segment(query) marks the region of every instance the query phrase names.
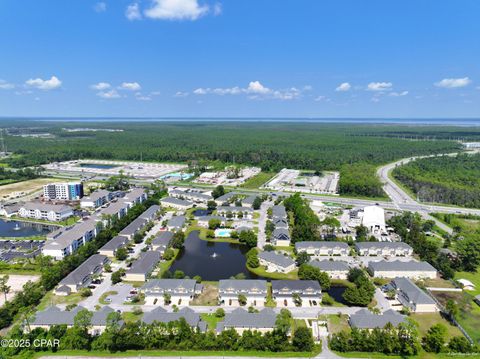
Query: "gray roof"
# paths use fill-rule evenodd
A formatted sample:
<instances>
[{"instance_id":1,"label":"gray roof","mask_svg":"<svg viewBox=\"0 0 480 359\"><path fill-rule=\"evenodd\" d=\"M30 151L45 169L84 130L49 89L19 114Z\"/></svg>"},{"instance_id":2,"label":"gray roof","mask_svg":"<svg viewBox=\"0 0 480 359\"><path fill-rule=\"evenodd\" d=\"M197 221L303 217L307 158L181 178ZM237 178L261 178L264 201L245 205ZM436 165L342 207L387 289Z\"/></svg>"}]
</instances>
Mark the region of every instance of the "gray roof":
<instances>
[{"instance_id":1,"label":"gray roof","mask_svg":"<svg viewBox=\"0 0 480 359\"><path fill-rule=\"evenodd\" d=\"M170 204L175 205L186 206L186 207L194 205L193 204L193 203L189 201L173 197L165 197L167 198L163 198L159 201L163 204L166 204L167 206Z\"/></svg>"},{"instance_id":2,"label":"gray roof","mask_svg":"<svg viewBox=\"0 0 480 359\"><path fill-rule=\"evenodd\" d=\"M63 227L60 229L55 231L55 237L45 243L44 249L49 249L53 250L58 249L62 249L66 248L71 245L73 241L83 237L87 232L91 232L95 230L98 224L98 223L93 217L84 221L78 222L72 226L67 228Z\"/></svg>"},{"instance_id":3,"label":"gray roof","mask_svg":"<svg viewBox=\"0 0 480 359\"><path fill-rule=\"evenodd\" d=\"M154 269L160 260L161 256L159 251L149 251L147 252L142 252L137 260L133 262L132 266L130 268L126 273L135 274L143 274L147 275Z\"/></svg>"},{"instance_id":4,"label":"gray roof","mask_svg":"<svg viewBox=\"0 0 480 359\"><path fill-rule=\"evenodd\" d=\"M199 314L194 312L192 309L186 307L181 309L177 312L167 312L162 306L144 314L142 321L145 323L150 324L154 322L168 323L170 322L177 321L181 318L184 318L189 325L193 327L200 326L201 319Z\"/></svg>"},{"instance_id":5,"label":"gray roof","mask_svg":"<svg viewBox=\"0 0 480 359\"><path fill-rule=\"evenodd\" d=\"M410 250L413 248L404 242L359 242L354 245L359 249L375 249L379 248L384 249L384 248L393 249L401 249Z\"/></svg>"},{"instance_id":6,"label":"gray roof","mask_svg":"<svg viewBox=\"0 0 480 359\"><path fill-rule=\"evenodd\" d=\"M295 264L294 260L291 258L282 254L278 254L272 251L264 251L258 254L258 258L274 264L281 267L286 268L290 266Z\"/></svg>"},{"instance_id":7,"label":"gray roof","mask_svg":"<svg viewBox=\"0 0 480 359\"><path fill-rule=\"evenodd\" d=\"M144 218L142 219L150 220L154 218L156 214L160 209L160 206L158 205L152 205L139 216L139 218Z\"/></svg>"},{"instance_id":8,"label":"gray roof","mask_svg":"<svg viewBox=\"0 0 480 359\"><path fill-rule=\"evenodd\" d=\"M219 293L226 292L230 292L232 291L242 293L265 293L266 295L267 289L267 282L264 280L256 280L250 279L240 280L229 279L225 280L219 280Z\"/></svg>"},{"instance_id":9,"label":"gray roof","mask_svg":"<svg viewBox=\"0 0 480 359\"><path fill-rule=\"evenodd\" d=\"M248 207L229 206L220 206L218 207L217 208L217 212L253 212L253 209Z\"/></svg>"},{"instance_id":10,"label":"gray roof","mask_svg":"<svg viewBox=\"0 0 480 359\"><path fill-rule=\"evenodd\" d=\"M338 249L349 250L349 248L348 244L344 242L332 241L305 241L303 242L299 242L295 243L295 247L298 252L298 250L315 249Z\"/></svg>"},{"instance_id":11,"label":"gray roof","mask_svg":"<svg viewBox=\"0 0 480 359\"><path fill-rule=\"evenodd\" d=\"M256 195L251 195L242 200L242 204L246 204L245 203L249 204L253 204L253 203L258 196Z\"/></svg>"},{"instance_id":12,"label":"gray roof","mask_svg":"<svg viewBox=\"0 0 480 359\"><path fill-rule=\"evenodd\" d=\"M145 193L146 193L144 188L137 187L132 189L131 190L131 191L126 193L124 199L126 201L131 201L136 200L141 197L145 195Z\"/></svg>"},{"instance_id":13,"label":"gray roof","mask_svg":"<svg viewBox=\"0 0 480 359\"><path fill-rule=\"evenodd\" d=\"M191 191L186 191L178 189L173 189L175 190L170 191L170 195L182 196L186 198L193 198L197 200L207 201L213 199L213 197L212 196L201 192L190 190Z\"/></svg>"},{"instance_id":14,"label":"gray roof","mask_svg":"<svg viewBox=\"0 0 480 359\"><path fill-rule=\"evenodd\" d=\"M337 261L323 260L319 261L317 260L313 260L308 263L308 264L317 268L318 268L322 271L346 271L348 272L350 268L349 267L347 263L343 261Z\"/></svg>"},{"instance_id":15,"label":"gray roof","mask_svg":"<svg viewBox=\"0 0 480 359\"><path fill-rule=\"evenodd\" d=\"M162 293L166 292L172 294L178 293L179 294L188 294L192 295L196 293L195 292L197 284L195 280L191 279L150 279L142 288L147 292L158 292Z\"/></svg>"},{"instance_id":16,"label":"gray roof","mask_svg":"<svg viewBox=\"0 0 480 359\"><path fill-rule=\"evenodd\" d=\"M237 195L237 193L233 192L229 192L215 199L215 201L223 202L227 202L228 201L233 197Z\"/></svg>"},{"instance_id":17,"label":"gray roof","mask_svg":"<svg viewBox=\"0 0 480 359\"><path fill-rule=\"evenodd\" d=\"M377 262L371 261L368 266L369 269L375 271L429 271L427 272L434 271L438 271L434 267L427 262L418 262L413 260L407 261L386 261L382 260Z\"/></svg>"},{"instance_id":18,"label":"gray roof","mask_svg":"<svg viewBox=\"0 0 480 359\"><path fill-rule=\"evenodd\" d=\"M168 246L170 242L173 237L174 233L170 231L163 231L165 232L161 232L152 240L152 244L161 246L168 247Z\"/></svg>"},{"instance_id":19,"label":"gray roof","mask_svg":"<svg viewBox=\"0 0 480 359\"><path fill-rule=\"evenodd\" d=\"M128 209L129 205L122 199L115 202L110 203L108 207L102 209L99 213L101 216L101 214L110 215L117 215L123 208L123 210Z\"/></svg>"},{"instance_id":20,"label":"gray roof","mask_svg":"<svg viewBox=\"0 0 480 359\"><path fill-rule=\"evenodd\" d=\"M403 296L400 297L400 299L404 299L411 303L415 305L420 304L435 304L435 301L415 284L408 278L400 277L396 277L392 282L393 287L402 292Z\"/></svg>"},{"instance_id":21,"label":"gray roof","mask_svg":"<svg viewBox=\"0 0 480 359\"><path fill-rule=\"evenodd\" d=\"M286 218L287 215L285 207L282 205L276 205L272 207L272 217L275 217Z\"/></svg>"},{"instance_id":22,"label":"gray roof","mask_svg":"<svg viewBox=\"0 0 480 359\"><path fill-rule=\"evenodd\" d=\"M290 240L290 237L289 230L285 228L275 228L273 232L272 231L272 236L274 239L281 240Z\"/></svg>"},{"instance_id":23,"label":"gray roof","mask_svg":"<svg viewBox=\"0 0 480 359\"><path fill-rule=\"evenodd\" d=\"M185 216L174 216L168 221L167 226L170 227L179 228L183 227L186 221L186 220Z\"/></svg>"},{"instance_id":24,"label":"gray roof","mask_svg":"<svg viewBox=\"0 0 480 359\"><path fill-rule=\"evenodd\" d=\"M80 311L86 308L79 306L70 311L63 311L59 308L55 306L51 306L45 310L36 313L35 318L32 323L32 325L45 326L56 325L60 325L64 324L70 326L74 324L74 318ZM95 326L102 326L106 325L108 313L109 314L115 310L107 306L103 306L100 310L94 312L91 320L91 324Z\"/></svg>"},{"instance_id":25,"label":"gray roof","mask_svg":"<svg viewBox=\"0 0 480 359\"><path fill-rule=\"evenodd\" d=\"M68 275L60 281L59 286L66 285L75 285L82 284L85 277L89 275L94 274L99 267L108 262L107 256L98 254L94 254L87 259Z\"/></svg>"},{"instance_id":26,"label":"gray roof","mask_svg":"<svg viewBox=\"0 0 480 359\"><path fill-rule=\"evenodd\" d=\"M103 246L100 249L100 251L105 250L116 250L124 246L129 242L128 238L127 238L123 236L115 236Z\"/></svg>"},{"instance_id":27,"label":"gray roof","mask_svg":"<svg viewBox=\"0 0 480 359\"><path fill-rule=\"evenodd\" d=\"M50 212L51 211L58 213L66 212L71 210L72 212L73 208L67 205L61 204L56 204L37 202L27 202L20 207L29 210L37 210Z\"/></svg>"},{"instance_id":28,"label":"gray roof","mask_svg":"<svg viewBox=\"0 0 480 359\"><path fill-rule=\"evenodd\" d=\"M356 313L351 315L349 321L351 326L355 328L362 329L373 329L377 328L382 329L390 322L395 328L401 323L406 322L405 316L400 314L393 310L388 310L381 315L374 314L366 309L362 309Z\"/></svg>"},{"instance_id":29,"label":"gray roof","mask_svg":"<svg viewBox=\"0 0 480 359\"><path fill-rule=\"evenodd\" d=\"M216 215L208 215L206 216L202 216L198 218L199 221L203 221L203 222L207 221L207 222L211 220L212 219L216 219L222 221L220 222L225 222L229 220L225 217Z\"/></svg>"},{"instance_id":30,"label":"gray roof","mask_svg":"<svg viewBox=\"0 0 480 359\"><path fill-rule=\"evenodd\" d=\"M105 197L109 197L111 194L112 193L104 189L99 189L89 194L91 195L82 198L81 201L82 202L87 201L91 201L95 202L99 199Z\"/></svg>"},{"instance_id":31,"label":"gray roof","mask_svg":"<svg viewBox=\"0 0 480 359\"><path fill-rule=\"evenodd\" d=\"M296 293L314 293L321 294L321 287L318 281L314 280L272 280L271 285L272 283L272 290L273 294L277 294L281 292L285 292L286 291Z\"/></svg>"},{"instance_id":32,"label":"gray roof","mask_svg":"<svg viewBox=\"0 0 480 359\"><path fill-rule=\"evenodd\" d=\"M223 325L217 329L230 328L245 328L250 329L271 328L271 329L275 328L275 324L277 316L275 312L270 308L266 308L257 313L250 313L242 308L238 308L230 313L226 313Z\"/></svg>"},{"instance_id":33,"label":"gray roof","mask_svg":"<svg viewBox=\"0 0 480 359\"><path fill-rule=\"evenodd\" d=\"M134 235L135 234L139 231L144 228L149 221L146 219L139 217L132 221L132 222L119 232L119 235L128 236Z\"/></svg>"},{"instance_id":34,"label":"gray roof","mask_svg":"<svg viewBox=\"0 0 480 359\"><path fill-rule=\"evenodd\" d=\"M276 217L272 220L272 221L275 226L278 227L288 227L288 222L286 218Z\"/></svg>"}]
</instances>

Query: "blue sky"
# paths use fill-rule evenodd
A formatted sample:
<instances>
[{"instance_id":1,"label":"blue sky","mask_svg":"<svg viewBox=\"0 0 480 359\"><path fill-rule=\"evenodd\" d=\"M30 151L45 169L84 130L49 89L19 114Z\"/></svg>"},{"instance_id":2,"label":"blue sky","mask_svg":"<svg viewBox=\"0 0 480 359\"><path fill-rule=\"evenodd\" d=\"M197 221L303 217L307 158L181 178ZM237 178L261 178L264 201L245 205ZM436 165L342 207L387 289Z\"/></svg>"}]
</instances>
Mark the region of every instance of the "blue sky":
<instances>
[{"instance_id":1,"label":"blue sky","mask_svg":"<svg viewBox=\"0 0 480 359\"><path fill-rule=\"evenodd\" d=\"M475 0L142 0L1 0L0 5L0 116L58 116L293 117L480 117L480 1Z\"/></svg>"}]
</instances>

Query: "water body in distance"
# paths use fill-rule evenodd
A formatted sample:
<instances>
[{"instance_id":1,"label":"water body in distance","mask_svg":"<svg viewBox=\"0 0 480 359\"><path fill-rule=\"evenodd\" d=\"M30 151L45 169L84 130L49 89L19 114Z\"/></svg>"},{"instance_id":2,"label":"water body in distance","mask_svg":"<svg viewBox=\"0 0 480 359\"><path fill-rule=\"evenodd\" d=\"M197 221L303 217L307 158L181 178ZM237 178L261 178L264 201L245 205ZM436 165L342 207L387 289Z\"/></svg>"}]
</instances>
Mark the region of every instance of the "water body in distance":
<instances>
[{"instance_id":1,"label":"water body in distance","mask_svg":"<svg viewBox=\"0 0 480 359\"><path fill-rule=\"evenodd\" d=\"M6 220L0 219L0 237L27 237L34 236L45 235L55 229L55 227L42 224L26 222L11 220Z\"/></svg>"}]
</instances>

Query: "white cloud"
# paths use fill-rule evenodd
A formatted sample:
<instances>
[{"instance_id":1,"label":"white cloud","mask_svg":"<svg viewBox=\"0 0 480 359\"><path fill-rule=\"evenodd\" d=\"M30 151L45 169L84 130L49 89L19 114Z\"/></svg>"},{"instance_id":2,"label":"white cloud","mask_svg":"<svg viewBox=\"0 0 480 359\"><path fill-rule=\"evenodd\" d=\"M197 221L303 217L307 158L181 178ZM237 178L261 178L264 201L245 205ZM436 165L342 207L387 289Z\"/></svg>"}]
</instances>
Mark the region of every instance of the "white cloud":
<instances>
[{"instance_id":1,"label":"white cloud","mask_svg":"<svg viewBox=\"0 0 480 359\"><path fill-rule=\"evenodd\" d=\"M321 95L317 96L314 100L314 101L319 102L326 100L326 96Z\"/></svg>"},{"instance_id":2,"label":"white cloud","mask_svg":"<svg viewBox=\"0 0 480 359\"><path fill-rule=\"evenodd\" d=\"M238 86L227 88L198 88L193 91L193 94L198 95L205 95L209 94L220 95L238 95L243 94L248 95L248 98L253 99L263 99L267 98L285 100L291 100L300 97L303 91L309 91L310 87L308 86L301 90L294 87L285 89L274 90L267 87L258 81L251 81L246 88L238 87Z\"/></svg>"},{"instance_id":3,"label":"white cloud","mask_svg":"<svg viewBox=\"0 0 480 359\"><path fill-rule=\"evenodd\" d=\"M148 95L143 95L140 93L136 93L135 96L137 100L144 101L150 101L151 99L152 98Z\"/></svg>"},{"instance_id":4,"label":"white cloud","mask_svg":"<svg viewBox=\"0 0 480 359\"><path fill-rule=\"evenodd\" d=\"M5 90L13 89L15 86L13 84L9 83L6 81L2 79L0 79L0 89Z\"/></svg>"},{"instance_id":5,"label":"white cloud","mask_svg":"<svg viewBox=\"0 0 480 359\"><path fill-rule=\"evenodd\" d=\"M190 94L187 92L186 92L179 91L175 93L174 97L186 97Z\"/></svg>"},{"instance_id":6,"label":"white cloud","mask_svg":"<svg viewBox=\"0 0 480 359\"><path fill-rule=\"evenodd\" d=\"M253 81L249 83L247 90L247 92L257 94L266 94L272 91L268 88L264 86L258 81Z\"/></svg>"},{"instance_id":7,"label":"white cloud","mask_svg":"<svg viewBox=\"0 0 480 359\"><path fill-rule=\"evenodd\" d=\"M217 16L221 14L223 10L222 5L221 3L215 3L213 8L213 12L214 16Z\"/></svg>"},{"instance_id":8,"label":"white cloud","mask_svg":"<svg viewBox=\"0 0 480 359\"><path fill-rule=\"evenodd\" d=\"M62 83L56 76L52 76L50 79L46 80L39 78L34 79L30 79L26 81L26 85L32 87L42 90L52 90L61 87Z\"/></svg>"},{"instance_id":9,"label":"white cloud","mask_svg":"<svg viewBox=\"0 0 480 359\"><path fill-rule=\"evenodd\" d=\"M114 99L119 98L121 97L119 93L114 89L107 91L101 91L96 94L98 96L105 99Z\"/></svg>"},{"instance_id":10,"label":"white cloud","mask_svg":"<svg viewBox=\"0 0 480 359\"><path fill-rule=\"evenodd\" d=\"M389 93L389 96L396 97L401 97L405 96L409 94L409 91L403 91L401 92L393 92Z\"/></svg>"},{"instance_id":11,"label":"white cloud","mask_svg":"<svg viewBox=\"0 0 480 359\"><path fill-rule=\"evenodd\" d=\"M208 5L203 5L199 4L198 0L152 0L152 6L144 11L145 16L152 19L169 20L195 20L205 15L209 10Z\"/></svg>"},{"instance_id":12,"label":"white cloud","mask_svg":"<svg viewBox=\"0 0 480 359\"><path fill-rule=\"evenodd\" d=\"M372 82L368 84L367 89L367 90L372 91L390 91L393 85L391 82Z\"/></svg>"},{"instance_id":13,"label":"white cloud","mask_svg":"<svg viewBox=\"0 0 480 359\"><path fill-rule=\"evenodd\" d=\"M90 87L95 90L102 91L106 90L112 87L111 86L109 83L103 82L99 82L99 83L91 85Z\"/></svg>"},{"instance_id":14,"label":"white cloud","mask_svg":"<svg viewBox=\"0 0 480 359\"><path fill-rule=\"evenodd\" d=\"M131 21L138 20L142 19L142 17L138 3L133 3L129 5L128 5L125 12L125 17L126 15L127 19Z\"/></svg>"},{"instance_id":15,"label":"white cloud","mask_svg":"<svg viewBox=\"0 0 480 359\"><path fill-rule=\"evenodd\" d=\"M123 82L118 88L122 90L137 91L141 89L141 87L139 83L137 82Z\"/></svg>"},{"instance_id":16,"label":"white cloud","mask_svg":"<svg viewBox=\"0 0 480 359\"><path fill-rule=\"evenodd\" d=\"M341 83L338 87L336 87L335 91L340 92L345 92L350 90L351 88L351 84L347 82L343 82L345 83Z\"/></svg>"},{"instance_id":17,"label":"white cloud","mask_svg":"<svg viewBox=\"0 0 480 359\"><path fill-rule=\"evenodd\" d=\"M107 4L104 2L97 2L94 6L94 11L98 13L105 12L107 8Z\"/></svg>"},{"instance_id":18,"label":"white cloud","mask_svg":"<svg viewBox=\"0 0 480 359\"><path fill-rule=\"evenodd\" d=\"M438 87L445 88L459 88L467 86L472 82L469 78L470 77L465 77L463 78L447 78L443 79L440 81L435 83L434 85Z\"/></svg>"}]
</instances>

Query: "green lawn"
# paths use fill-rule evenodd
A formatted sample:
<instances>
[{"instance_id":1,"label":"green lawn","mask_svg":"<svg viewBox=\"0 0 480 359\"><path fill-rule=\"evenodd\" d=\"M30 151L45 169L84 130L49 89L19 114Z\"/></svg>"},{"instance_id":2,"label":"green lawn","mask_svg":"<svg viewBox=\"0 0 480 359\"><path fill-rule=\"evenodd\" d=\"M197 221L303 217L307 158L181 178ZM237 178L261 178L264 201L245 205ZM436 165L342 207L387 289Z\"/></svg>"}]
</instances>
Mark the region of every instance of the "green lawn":
<instances>
[{"instance_id":1,"label":"green lawn","mask_svg":"<svg viewBox=\"0 0 480 359\"><path fill-rule=\"evenodd\" d=\"M330 333L337 333L341 331L350 331L350 326L348 322L348 315L328 315L327 318L327 324L329 332Z\"/></svg>"},{"instance_id":2,"label":"green lawn","mask_svg":"<svg viewBox=\"0 0 480 359\"><path fill-rule=\"evenodd\" d=\"M207 326L209 330L215 330L217 326L217 323L223 320L223 318L221 318L217 317L213 314L202 313L200 316L203 321L207 323Z\"/></svg>"},{"instance_id":3,"label":"green lawn","mask_svg":"<svg viewBox=\"0 0 480 359\"><path fill-rule=\"evenodd\" d=\"M122 318L126 323L130 323L135 322L141 319L143 315L143 313L137 315L132 312L123 312L122 314Z\"/></svg>"},{"instance_id":4,"label":"green lawn","mask_svg":"<svg viewBox=\"0 0 480 359\"><path fill-rule=\"evenodd\" d=\"M99 299L99 303L104 305L108 305L109 303L104 300L109 296L118 294L118 292L114 291L107 291L101 295Z\"/></svg>"},{"instance_id":5,"label":"green lawn","mask_svg":"<svg viewBox=\"0 0 480 359\"><path fill-rule=\"evenodd\" d=\"M447 336L450 340L450 338L456 336L461 336L463 335L457 327L451 324L438 313L414 313L410 315L413 320L418 323L419 327L419 336L422 337L427 333L431 326L441 323L447 328Z\"/></svg>"},{"instance_id":6,"label":"green lawn","mask_svg":"<svg viewBox=\"0 0 480 359\"><path fill-rule=\"evenodd\" d=\"M248 189L257 189L264 184L270 180L277 173L266 172L262 172L257 175L249 179L243 184L240 187Z\"/></svg>"},{"instance_id":7,"label":"green lawn","mask_svg":"<svg viewBox=\"0 0 480 359\"><path fill-rule=\"evenodd\" d=\"M480 294L480 269L475 272L457 272L455 275L455 280L462 279L466 279L470 281L475 285L475 289L472 291L467 291L474 296Z\"/></svg>"},{"instance_id":8,"label":"green lawn","mask_svg":"<svg viewBox=\"0 0 480 359\"><path fill-rule=\"evenodd\" d=\"M313 352L277 352L255 351L162 351L130 350L123 352L111 353L103 351L87 351L77 350L59 351L55 353L47 352L42 352L36 353L34 357L38 358L44 356L50 356L73 357L77 356L82 357L88 356L105 357L140 357L144 356L161 357L203 356L226 356L233 357L237 356L252 357L267 357L284 358L301 357L310 358L318 355L321 351L321 347L317 346Z\"/></svg>"},{"instance_id":9,"label":"green lawn","mask_svg":"<svg viewBox=\"0 0 480 359\"><path fill-rule=\"evenodd\" d=\"M247 266L247 269L251 272L257 275L262 277L280 280L294 280L298 279L298 269L295 269L295 270L288 273L268 272L265 270L264 266L260 266L257 268L252 268Z\"/></svg>"},{"instance_id":10,"label":"green lawn","mask_svg":"<svg viewBox=\"0 0 480 359\"><path fill-rule=\"evenodd\" d=\"M171 266L175 260L181 250L174 248L173 247L174 255L172 259L167 261L163 261L159 264L158 269L158 273L157 277L160 278L162 277L163 273L170 269Z\"/></svg>"},{"instance_id":11,"label":"green lawn","mask_svg":"<svg viewBox=\"0 0 480 359\"><path fill-rule=\"evenodd\" d=\"M52 291L46 293L37 307L37 310L41 311L52 305L65 304L67 305L76 304L83 299L79 293L73 293L67 296L58 296L54 294L52 289Z\"/></svg>"}]
</instances>

